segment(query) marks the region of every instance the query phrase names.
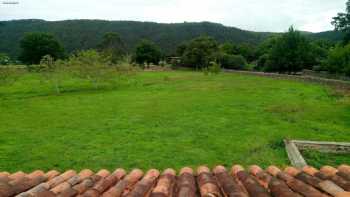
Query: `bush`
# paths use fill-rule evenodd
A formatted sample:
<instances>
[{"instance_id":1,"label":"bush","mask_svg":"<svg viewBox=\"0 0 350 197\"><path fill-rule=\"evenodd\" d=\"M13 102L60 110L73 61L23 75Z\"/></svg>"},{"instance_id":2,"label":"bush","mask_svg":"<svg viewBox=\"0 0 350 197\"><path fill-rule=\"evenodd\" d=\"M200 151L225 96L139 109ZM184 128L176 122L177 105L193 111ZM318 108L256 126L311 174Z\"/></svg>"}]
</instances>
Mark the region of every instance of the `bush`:
<instances>
[{"instance_id":1,"label":"bush","mask_svg":"<svg viewBox=\"0 0 350 197\"><path fill-rule=\"evenodd\" d=\"M228 69L243 69L244 67L247 63L245 59L242 55L237 55L223 54L219 56L219 61L222 67Z\"/></svg>"},{"instance_id":2,"label":"bush","mask_svg":"<svg viewBox=\"0 0 350 197\"><path fill-rule=\"evenodd\" d=\"M14 83L20 77L22 73L20 69L10 66L1 66L0 69L0 85L10 85Z\"/></svg>"},{"instance_id":3,"label":"bush","mask_svg":"<svg viewBox=\"0 0 350 197\"><path fill-rule=\"evenodd\" d=\"M337 46L333 49L330 52L327 60L325 64L325 67L330 73L335 74L344 74L348 76L350 76L350 44L349 44L345 46Z\"/></svg>"},{"instance_id":4,"label":"bush","mask_svg":"<svg viewBox=\"0 0 350 197\"><path fill-rule=\"evenodd\" d=\"M53 85L56 92L58 94L61 92L60 89L61 78L64 70L65 65L64 64L62 61L59 61L55 62L53 58L49 55L45 55L40 62L40 66L38 71L41 73L44 79Z\"/></svg>"},{"instance_id":5,"label":"bush","mask_svg":"<svg viewBox=\"0 0 350 197\"><path fill-rule=\"evenodd\" d=\"M0 53L0 65L9 65L10 63L10 57L7 55L3 53Z\"/></svg>"},{"instance_id":6,"label":"bush","mask_svg":"<svg viewBox=\"0 0 350 197\"><path fill-rule=\"evenodd\" d=\"M89 50L85 51L82 51L70 57L66 64L68 65L68 69L72 71L74 75L75 75L83 79L89 80L97 90L101 82L112 82L114 77L116 76L116 72L117 70L115 65L112 65L110 60L96 51L94 50Z\"/></svg>"},{"instance_id":7,"label":"bush","mask_svg":"<svg viewBox=\"0 0 350 197\"><path fill-rule=\"evenodd\" d=\"M207 68L209 68L209 72L215 74L219 74L221 71L221 65L216 62L210 62L210 66Z\"/></svg>"}]
</instances>

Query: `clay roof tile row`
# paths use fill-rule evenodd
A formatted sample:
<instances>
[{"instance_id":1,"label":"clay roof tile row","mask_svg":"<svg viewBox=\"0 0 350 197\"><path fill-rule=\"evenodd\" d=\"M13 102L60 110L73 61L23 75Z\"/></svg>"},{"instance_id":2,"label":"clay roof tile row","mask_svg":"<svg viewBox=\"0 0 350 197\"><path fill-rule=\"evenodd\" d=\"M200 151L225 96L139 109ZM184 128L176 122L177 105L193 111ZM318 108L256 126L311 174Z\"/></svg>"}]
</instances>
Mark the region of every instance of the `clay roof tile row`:
<instances>
[{"instance_id":1,"label":"clay roof tile row","mask_svg":"<svg viewBox=\"0 0 350 197\"><path fill-rule=\"evenodd\" d=\"M153 168L145 173L139 169L135 169L128 173L122 169L118 169L111 173L106 170L101 170L95 173L87 169L78 173L73 170L69 170L63 173L54 170L46 173L42 171L38 170L28 174L21 172L17 172L12 174L5 172L0 172L0 197L10 197L14 196L23 197L101 197L195 197L199 196L206 197L268 197L272 196L277 197L350 197L350 166L346 165L342 165L337 168L329 166L324 166L319 170L310 166L299 169L288 167L282 170L275 166L270 166L265 170L255 165L245 169L242 166L236 165L229 170L222 166L217 166L211 170L205 166L200 166L196 170L186 167L180 170L178 175L174 169L168 169L161 173Z\"/></svg>"}]
</instances>

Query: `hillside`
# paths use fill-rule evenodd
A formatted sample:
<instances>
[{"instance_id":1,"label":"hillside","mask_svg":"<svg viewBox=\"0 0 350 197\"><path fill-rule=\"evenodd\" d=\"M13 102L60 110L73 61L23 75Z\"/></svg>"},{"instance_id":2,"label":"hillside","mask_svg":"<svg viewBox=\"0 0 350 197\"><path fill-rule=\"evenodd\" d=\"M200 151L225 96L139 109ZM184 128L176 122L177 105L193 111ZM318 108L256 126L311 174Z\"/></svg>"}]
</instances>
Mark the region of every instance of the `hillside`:
<instances>
[{"instance_id":1,"label":"hillside","mask_svg":"<svg viewBox=\"0 0 350 197\"><path fill-rule=\"evenodd\" d=\"M137 42L142 39L148 39L153 41L160 45L163 50L166 54L170 54L174 52L176 46L182 42L204 34L211 36L221 42L228 41L239 43L245 42L252 43L258 43L274 33L253 32L242 30L237 28L224 26L220 24L207 22L195 23L182 23L166 24L147 22L121 21L85 20L78 20L56 21L52 22L41 20L16 20L14 21L0 21L0 52L4 52L13 57L17 57L19 53L19 41L25 32L50 32L57 36L64 46L67 52L71 52L75 50L92 48L96 46L105 32L118 32L130 50L132 50ZM318 38L328 38L332 40L338 40L342 37L339 33L329 32L324 32L316 34L308 34L308 36Z\"/></svg>"}]
</instances>

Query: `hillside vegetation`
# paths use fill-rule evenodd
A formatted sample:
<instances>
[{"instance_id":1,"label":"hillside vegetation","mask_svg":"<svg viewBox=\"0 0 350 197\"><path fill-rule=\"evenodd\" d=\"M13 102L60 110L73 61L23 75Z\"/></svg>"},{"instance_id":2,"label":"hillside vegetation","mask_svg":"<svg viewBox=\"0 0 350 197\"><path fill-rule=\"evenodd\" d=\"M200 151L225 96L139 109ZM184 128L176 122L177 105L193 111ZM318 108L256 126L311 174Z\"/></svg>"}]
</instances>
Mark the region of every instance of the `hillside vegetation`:
<instances>
[{"instance_id":1,"label":"hillside vegetation","mask_svg":"<svg viewBox=\"0 0 350 197\"><path fill-rule=\"evenodd\" d=\"M160 46L165 54L171 54L175 52L176 47L184 41L188 41L201 35L208 35L221 42L246 43L257 44L275 33L251 32L232 27L227 27L220 24L207 22L197 23L188 23L166 24L147 22L121 21L85 20L79 20L57 21L52 22L41 20L17 20L15 21L0 21L0 52L7 53L13 58L17 58L19 54L19 42L23 37L25 32L46 32L51 33L59 39L68 53L78 50L83 50L96 47L106 32L115 32L119 34L126 45L129 51L132 51L138 42L142 39L148 39ZM314 34L310 33L306 33L307 36L338 41L342 39L342 33L330 31Z\"/></svg>"}]
</instances>

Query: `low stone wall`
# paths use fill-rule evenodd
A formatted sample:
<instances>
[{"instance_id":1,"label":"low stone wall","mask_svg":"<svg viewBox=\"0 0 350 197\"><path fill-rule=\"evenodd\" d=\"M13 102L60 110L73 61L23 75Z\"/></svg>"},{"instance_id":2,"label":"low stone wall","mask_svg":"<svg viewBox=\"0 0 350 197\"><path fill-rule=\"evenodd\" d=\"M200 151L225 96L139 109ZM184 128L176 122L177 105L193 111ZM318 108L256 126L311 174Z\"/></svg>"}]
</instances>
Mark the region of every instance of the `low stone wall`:
<instances>
[{"instance_id":1,"label":"low stone wall","mask_svg":"<svg viewBox=\"0 0 350 197\"><path fill-rule=\"evenodd\" d=\"M329 85L334 86L338 88L349 90L350 90L350 81L346 81L334 79L330 79L326 78L312 76L300 75L291 75L274 73L256 72L248 71L228 70L223 70L226 72L230 72L244 74L254 75L259 76L263 76L275 78L288 79L304 81L316 83L325 85Z\"/></svg>"}]
</instances>

